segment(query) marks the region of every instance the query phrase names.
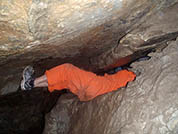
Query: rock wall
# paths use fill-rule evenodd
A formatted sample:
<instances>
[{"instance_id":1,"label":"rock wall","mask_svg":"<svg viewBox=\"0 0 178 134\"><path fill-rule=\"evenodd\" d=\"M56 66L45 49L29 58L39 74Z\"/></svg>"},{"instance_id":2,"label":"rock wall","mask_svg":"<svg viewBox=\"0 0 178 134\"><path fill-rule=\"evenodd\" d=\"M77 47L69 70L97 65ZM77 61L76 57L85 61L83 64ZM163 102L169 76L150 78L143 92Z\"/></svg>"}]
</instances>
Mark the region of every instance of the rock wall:
<instances>
[{"instance_id":1,"label":"rock wall","mask_svg":"<svg viewBox=\"0 0 178 134\"><path fill-rule=\"evenodd\" d=\"M155 13L151 14L149 12L149 17L143 18L145 19L140 20L141 22L137 24L137 26L123 37L119 41L118 45L103 53L96 58L91 58L91 62L92 66L95 66L99 68L103 68L108 65L116 61L120 58L128 56L129 54L133 54L135 52L149 47L158 46L161 44L163 45L159 48L166 46L167 38L165 35L164 39L166 40L163 40L163 38L156 41L155 37L156 38L160 37L167 34L178 31L178 18L177 14L178 8L178 3L171 3L173 2L172 0L170 4L168 1L164 5L168 7L157 8L157 12L156 10ZM121 61L120 65L124 64ZM177 34L176 37L178 36Z\"/></svg>"},{"instance_id":2,"label":"rock wall","mask_svg":"<svg viewBox=\"0 0 178 134\"><path fill-rule=\"evenodd\" d=\"M162 37L163 35L178 31L178 18L177 14L178 8L178 0L84 0L1 0L0 5L0 94L4 94L8 92L16 91L19 86L21 74L24 67L29 64L35 65L38 74L41 74L46 69L65 62L70 62L83 68L93 70L102 68L123 57L125 57L146 47L150 47L147 42L152 41L152 46L155 45L154 39L159 36ZM46 118L47 121L44 133L61 133L78 134L89 133L114 134L118 133L125 134L129 134L133 133L138 134L149 133L158 134L178 134L178 125L177 92L177 60L177 47L173 41L162 53L152 54L152 60L138 63L132 65L137 73L142 72L134 82L129 84L127 88L120 89L119 91L98 97L92 101L88 102L79 102L77 98L70 95L61 97L57 105ZM156 45L164 44L161 50L168 45L168 40L157 42Z\"/></svg>"},{"instance_id":3,"label":"rock wall","mask_svg":"<svg viewBox=\"0 0 178 134\"><path fill-rule=\"evenodd\" d=\"M110 93L100 96L93 100L88 102L80 102L77 97L69 94L61 97L58 101L57 105L53 109L46 117L46 122L45 127L44 134L101 134L178 134L178 82L178 63L177 59L178 55L178 38L176 43L175 41L169 43L168 47L163 50L163 52L152 53L149 55L153 58L147 61L136 62L132 64L132 70L139 74L134 82L128 84L127 88L123 88L115 92Z\"/></svg>"},{"instance_id":4,"label":"rock wall","mask_svg":"<svg viewBox=\"0 0 178 134\"><path fill-rule=\"evenodd\" d=\"M117 45L118 40L141 24L147 20L149 16L158 12L156 16L160 18L164 17L164 13L160 10L169 8L177 2L177 0L170 1L166 0L151 1L149 0L111 0L107 1L103 0L98 1L96 0L89 1L83 0L36 0L37 1L29 0L9 0L5 1L1 1L0 6L0 65L3 65L18 58L22 64L28 64L38 60L50 57L59 57L61 58L78 56L93 57L98 55L110 48ZM146 32L147 39L150 37ZM149 23L144 27L147 27L151 24ZM125 54L129 54L127 50Z\"/></svg>"},{"instance_id":5,"label":"rock wall","mask_svg":"<svg viewBox=\"0 0 178 134\"><path fill-rule=\"evenodd\" d=\"M70 62L80 67L93 71L106 66L114 61L131 54L138 50L139 45L152 38L172 32L178 31L177 18L178 0L159 0L155 1L145 0L89 0L91 1L83 0L1 0L0 5L0 82L0 92L4 94L10 91L8 87L13 87L10 85L15 85L12 91L16 90L20 82L21 73L24 67L30 64L36 66L35 70L39 70L40 75L44 70L65 62Z\"/></svg>"},{"instance_id":6,"label":"rock wall","mask_svg":"<svg viewBox=\"0 0 178 134\"><path fill-rule=\"evenodd\" d=\"M99 1L95 0L90 1L82 0L38 0L34 1L30 0L15 0L7 1L1 1L0 20L0 26L1 30L0 35L1 42L0 43L0 52L1 64L8 60L18 58L22 60L30 60L29 63L38 58L38 59L45 58L50 56L62 58L72 56L81 55L81 53L85 53L85 55L92 56L97 50L99 51L102 47L102 51L115 45L116 45L117 41L123 32L126 32L128 26L132 26L135 21L139 21L149 10L151 7L156 6L157 3L153 3L146 0L143 2L139 0L125 1L112 0L108 1L102 0ZM86 53L85 49L89 51L91 49L90 53ZM25 58L20 56L25 54ZM143 14L142 17L138 15ZM33 57L30 55L33 54Z\"/></svg>"}]
</instances>

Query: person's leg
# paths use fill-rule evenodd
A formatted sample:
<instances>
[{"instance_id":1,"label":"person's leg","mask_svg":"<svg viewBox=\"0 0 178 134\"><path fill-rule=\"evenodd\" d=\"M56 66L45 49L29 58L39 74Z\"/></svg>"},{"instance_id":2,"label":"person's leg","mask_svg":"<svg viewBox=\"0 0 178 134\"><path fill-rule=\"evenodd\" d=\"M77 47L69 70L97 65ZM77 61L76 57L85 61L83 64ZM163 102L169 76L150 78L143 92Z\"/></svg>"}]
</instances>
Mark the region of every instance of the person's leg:
<instances>
[{"instance_id":1,"label":"person's leg","mask_svg":"<svg viewBox=\"0 0 178 134\"><path fill-rule=\"evenodd\" d=\"M47 78L45 74L37 78L34 78L34 70L32 66L28 66L24 69L23 74L23 80L21 82L21 89L24 90L30 90L35 87L48 87L48 83Z\"/></svg>"},{"instance_id":2,"label":"person's leg","mask_svg":"<svg viewBox=\"0 0 178 134\"><path fill-rule=\"evenodd\" d=\"M48 87L48 90L51 92L56 89L61 90L67 88L67 82L66 71L69 70L70 70L71 66L70 64L62 64L50 69L51 70L46 70L45 74L37 78L34 78L34 70L32 66L27 66L24 70L22 76L23 74L23 80L21 82L21 89L24 90L30 90L34 88L35 87Z\"/></svg>"},{"instance_id":3,"label":"person's leg","mask_svg":"<svg viewBox=\"0 0 178 134\"><path fill-rule=\"evenodd\" d=\"M34 87L48 87L48 83L46 75L45 74L39 77L34 80Z\"/></svg>"}]
</instances>

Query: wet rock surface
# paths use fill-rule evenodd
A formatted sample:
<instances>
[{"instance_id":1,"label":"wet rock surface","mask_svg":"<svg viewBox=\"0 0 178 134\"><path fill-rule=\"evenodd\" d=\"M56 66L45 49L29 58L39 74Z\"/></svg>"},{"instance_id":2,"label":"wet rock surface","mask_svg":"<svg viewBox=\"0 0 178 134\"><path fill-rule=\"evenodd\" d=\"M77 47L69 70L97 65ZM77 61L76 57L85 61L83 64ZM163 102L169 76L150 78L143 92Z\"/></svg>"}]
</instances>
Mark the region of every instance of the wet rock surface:
<instances>
[{"instance_id":1,"label":"wet rock surface","mask_svg":"<svg viewBox=\"0 0 178 134\"><path fill-rule=\"evenodd\" d=\"M47 116L46 114L46 121L45 125L44 134L97 134L143 134L178 134L178 82L178 63L177 59L178 55L178 40L176 41L169 42L169 45L161 52L152 53L149 55L153 58L147 61L136 62L132 64L132 70L140 74L135 81L128 84L127 88L123 88L115 92L110 93L100 96L93 100L88 102L80 102L77 97L71 95L67 95L63 96L59 99L57 104Z\"/></svg>"}]
</instances>

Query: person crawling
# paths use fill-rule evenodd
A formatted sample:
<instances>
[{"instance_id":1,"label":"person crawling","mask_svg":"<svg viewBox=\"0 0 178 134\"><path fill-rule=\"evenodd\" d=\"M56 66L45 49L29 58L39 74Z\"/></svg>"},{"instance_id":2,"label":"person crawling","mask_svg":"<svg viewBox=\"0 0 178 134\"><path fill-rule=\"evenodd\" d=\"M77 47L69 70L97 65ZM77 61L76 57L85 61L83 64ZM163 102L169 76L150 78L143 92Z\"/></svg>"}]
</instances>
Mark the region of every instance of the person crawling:
<instances>
[{"instance_id":1,"label":"person crawling","mask_svg":"<svg viewBox=\"0 0 178 134\"><path fill-rule=\"evenodd\" d=\"M59 65L51 69L46 71L43 75L37 78L34 78L34 70L32 66L27 66L23 71L23 79L21 82L21 89L24 90L30 90L36 87L48 87L49 92L53 92L54 90L58 90L69 89L69 91L76 95L77 95L81 102L82 101L88 101L98 96L118 89L127 85L127 83L134 80L136 76L133 72L126 70L121 70L115 73L110 75L106 73L102 76L96 75L95 73L83 70L69 63L64 63L66 64Z\"/></svg>"}]
</instances>

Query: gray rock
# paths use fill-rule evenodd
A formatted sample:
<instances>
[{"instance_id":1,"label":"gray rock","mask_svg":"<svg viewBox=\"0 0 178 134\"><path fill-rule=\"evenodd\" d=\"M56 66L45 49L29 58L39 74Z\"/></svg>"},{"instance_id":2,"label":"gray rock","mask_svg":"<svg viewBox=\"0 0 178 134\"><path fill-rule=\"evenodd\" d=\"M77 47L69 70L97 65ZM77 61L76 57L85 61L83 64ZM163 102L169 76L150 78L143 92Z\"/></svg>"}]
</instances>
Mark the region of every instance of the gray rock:
<instances>
[{"instance_id":1,"label":"gray rock","mask_svg":"<svg viewBox=\"0 0 178 134\"><path fill-rule=\"evenodd\" d=\"M18 89L20 85L20 82L22 78L21 74L18 74L14 75L8 75L4 78L0 79L0 80L2 84L0 84L5 86L0 87L1 88L0 93L0 95L4 95L12 92L16 92Z\"/></svg>"}]
</instances>

